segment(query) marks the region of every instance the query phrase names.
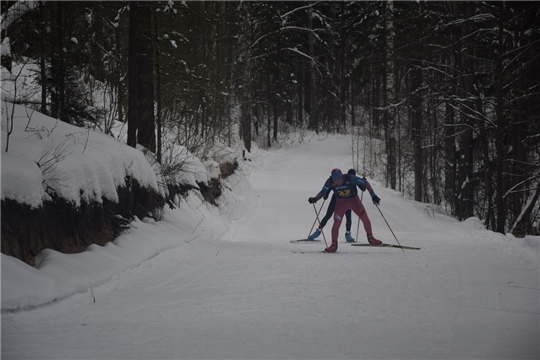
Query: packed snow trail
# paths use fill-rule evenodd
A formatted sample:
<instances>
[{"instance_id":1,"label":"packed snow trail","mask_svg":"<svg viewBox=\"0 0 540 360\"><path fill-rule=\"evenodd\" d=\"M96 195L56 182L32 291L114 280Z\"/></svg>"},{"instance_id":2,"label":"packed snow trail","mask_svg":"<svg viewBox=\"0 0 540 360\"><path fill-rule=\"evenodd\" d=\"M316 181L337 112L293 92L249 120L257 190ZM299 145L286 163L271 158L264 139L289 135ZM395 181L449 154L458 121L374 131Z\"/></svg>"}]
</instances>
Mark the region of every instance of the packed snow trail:
<instances>
[{"instance_id":1,"label":"packed snow trail","mask_svg":"<svg viewBox=\"0 0 540 360\"><path fill-rule=\"evenodd\" d=\"M244 201L227 205L245 207L221 239L199 237L163 252L94 289L37 309L2 314L2 358L33 358L228 359L272 359L283 358L328 359L418 358L431 359L539 359L539 307L538 247L529 247L537 238L527 241L485 231L474 218L461 223L440 213L433 207L403 199L399 193L384 188L372 181L376 193L381 199L381 209L403 245L418 246L423 250L402 252L398 249L352 247L344 242L344 224L340 233L340 246L336 254L291 252L301 250L322 251L325 244L291 244L289 240L306 237L316 215L307 199L319 192L332 167L341 167L345 172L350 166L348 137L331 136L290 149L272 152L242 170L251 173L252 190L242 188ZM364 195L364 201L377 237L389 243L394 239L377 210ZM167 211L166 222L153 225L165 238L177 236L181 220L175 211ZM332 221L325 228L328 242ZM365 236L361 225L359 241L364 242ZM357 218L353 220L354 236Z\"/></svg>"}]
</instances>

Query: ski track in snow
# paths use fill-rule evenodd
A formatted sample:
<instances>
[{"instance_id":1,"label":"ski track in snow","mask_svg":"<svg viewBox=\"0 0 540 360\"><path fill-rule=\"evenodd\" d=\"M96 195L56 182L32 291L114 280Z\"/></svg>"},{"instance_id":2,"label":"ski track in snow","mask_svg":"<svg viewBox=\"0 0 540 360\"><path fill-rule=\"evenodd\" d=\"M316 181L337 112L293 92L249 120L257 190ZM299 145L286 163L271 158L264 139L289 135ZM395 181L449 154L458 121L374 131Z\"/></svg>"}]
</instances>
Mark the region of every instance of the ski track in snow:
<instances>
[{"instance_id":1,"label":"ski track in snow","mask_svg":"<svg viewBox=\"0 0 540 360\"><path fill-rule=\"evenodd\" d=\"M47 359L113 358L148 359L413 359L539 359L539 294L538 249L517 245L521 241L483 230L475 220L460 222L432 211L427 205L404 200L401 195L372 181L376 193L382 200L380 207L402 245L417 246L422 250L404 252L399 249L352 247L344 242L344 223L341 230L338 254L295 253L291 251L323 251L325 244L292 244L288 241L307 236L316 216L307 199L320 191L332 168L340 166L345 173L351 165L348 137L331 136L290 149L272 152L249 170L252 189L243 189L245 211L230 223L228 230L221 238L198 238L162 252L139 266L123 272L96 288L32 310L2 314L2 358ZM376 236L388 243L396 243L391 233L366 192L363 198ZM326 241L330 242L331 219L325 228ZM364 242L365 234L361 225L358 242ZM357 219L353 218L353 236L356 231Z\"/></svg>"}]
</instances>

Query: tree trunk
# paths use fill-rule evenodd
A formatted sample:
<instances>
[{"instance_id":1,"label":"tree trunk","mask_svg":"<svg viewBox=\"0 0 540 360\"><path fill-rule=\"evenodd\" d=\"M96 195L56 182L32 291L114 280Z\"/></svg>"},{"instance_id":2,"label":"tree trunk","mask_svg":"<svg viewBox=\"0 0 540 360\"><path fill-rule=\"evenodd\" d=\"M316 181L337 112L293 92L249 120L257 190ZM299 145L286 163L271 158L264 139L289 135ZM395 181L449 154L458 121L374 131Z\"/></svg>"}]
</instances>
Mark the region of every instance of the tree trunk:
<instances>
[{"instance_id":1,"label":"tree trunk","mask_svg":"<svg viewBox=\"0 0 540 360\"><path fill-rule=\"evenodd\" d=\"M503 234L505 233L506 213L504 198L504 174L505 170L504 161L506 156L506 152L503 138L505 130L505 124L506 122L504 110L503 83L503 74L504 34L505 30L503 17L505 9L505 4L501 2L500 9L498 36L498 56L495 57L495 85L496 99L495 110L496 120L495 118L496 126L495 132L496 162L495 176L496 182L496 195L495 199L496 213L496 231Z\"/></svg>"},{"instance_id":2,"label":"tree trunk","mask_svg":"<svg viewBox=\"0 0 540 360\"><path fill-rule=\"evenodd\" d=\"M155 53L155 59L156 87L156 103L157 109L156 113L157 127L157 160L159 164L162 164L162 108L161 85L161 77L160 56L160 52L158 44L158 31L157 20L154 23L154 40L156 44Z\"/></svg>"},{"instance_id":3,"label":"tree trunk","mask_svg":"<svg viewBox=\"0 0 540 360\"><path fill-rule=\"evenodd\" d=\"M273 89L272 93L273 101L273 140L277 141L278 128L279 116L279 100L278 93L280 90L280 70L278 66L273 66L273 74L272 85ZM276 53L280 53L280 38L279 34L275 35L276 49Z\"/></svg>"},{"instance_id":4,"label":"tree trunk","mask_svg":"<svg viewBox=\"0 0 540 360\"><path fill-rule=\"evenodd\" d=\"M380 128L381 122L381 112L380 108L384 98L384 94L382 93L381 84L382 77L376 75L374 79L372 79L372 89L373 87L372 96L372 133L369 135L379 135ZM385 83L383 80L383 84Z\"/></svg>"},{"instance_id":5,"label":"tree trunk","mask_svg":"<svg viewBox=\"0 0 540 360\"><path fill-rule=\"evenodd\" d=\"M354 95L354 81L349 81L349 88L350 86L349 93L349 100L351 108L350 110L351 112L351 124L354 128L357 124L356 119Z\"/></svg>"},{"instance_id":6,"label":"tree trunk","mask_svg":"<svg viewBox=\"0 0 540 360\"><path fill-rule=\"evenodd\" d=\"M309 128L316 131L317 135L319 130L317 107L316 86L317 88L316 79L316 75L315 56L314 45L313 22L313 11L312 7L309 7L308 18L308 27L309 31L308 40L310 62L310 113Z\"/></svg>"},{"instance_id":7,"label":"tree trunk","mask_svg":"<svg viewBox=\"0 0 540 360\"><path fill-rule=\"evenodd\" d=\"M138 18L138 2L135 1L130 3L129 39L128 50L128 119L127 140L127 144L132 147L136 147L137 141L138 115L137 111L138 109L138 85L137 62L137 44L138 28L137 24Z\"/></svg>"},{"instance_id":8,"label":"tree trunk","mask_svg":"<svg viewBox=\"0 0 540 360\"><path fill-rule=\"evenodd\" d=\"M473 119L472 109L474 108L474 102L471 98L475 92L474 87L474 80L475 72L473 60L473 41L467 36L473 32L472 25L467 23L462 29L462 33L460 37L465 39L463 44L456 49L457 57L457 65L461 73L459 94L458 95L461 100L459 104L461 109L460 114L460 126L461 133L459 137L459 152L457 160L458 164L457 174L458 178L457 188L458 192L458 200L457 215L459 220L464 220L470 217L474 216L474 175L473 171L474 167L474 136L473 129L475 122ZM470 3L463 3L465 18L469 18L473 16L474 4Z\"/></svg>"},{"instance_id":9,"label":"tree trunk","mask_svg":"<svg viewBox=\"0 0 540 360\"><path fill-rule=\"evenodd\" d=\"M240 65L238 70L240 87L239 91L240 107L241 113L240 118L243 142L247 151L250 152L251 148L251 118L252 114L251 83L251 54L250 45L251 23L251 4L248 2L242 2L240 5L240 32L238 36L239 56L238 62Z\"/></svg>"},{"instance_id":10,"label":"tree trunk","mask_svg":"<svg viewBox=\"0 0 540 360\"><path fill-rule=\"evenodd\" d=\"M303 121L304 101L304 96L303 87L302 87L299 82L296 87L298 100L297 109L297 126L301 126L303 125ZM304 72L305 71L301 70L301 75L300 79L304 79Z\"/></svg>"},{"instance_id":11,"label":"tree trunk","mask_svg":"<svg viewBox=\"0 0 540 360\"><path fill-rule=\"evenodd\" d=\"M46 48L45 44L46 32L45 20L44 9L44 5L42 1L39 4L40 30L40 45L41 49L40 60L41 91L41 107L40 109L41 113L47 115L47 85L46 62Z\"/></svg>"},{"instance_id":12,"label":"tree trunk","mask_svg":"<svg viewBox=\"0 0 540 360\"><path fill-rule=\"evenodd\" d=\"M155 153L155 144L154 102L153 83L153 53L151 20L152 16L152 2L130 2L129 65L129 98L128 121L128 145L135 147L137 142L151 151Z\"/></svg>"},{"instance_id":13,"label":"tree trunk","mask_svg":"<svg viewBox=\"0 0 540 360\"><path fill-rule=\"evenodd\" d=\"M420 15L418 27L416 53L420 60L413 62L413 69L411 69L411 85L412 127L413 147L414 169L414 199L419 202L423 201L423 183L424 173L423 175L424 164L422 144L423 111L422 106L423 98L421 92L423 78L422 77L423 46L422 39L424 26L423 25L422 2L419 6Z\"/></svg>"},{"instance_id":14,"label":"tree trunk","mask_svg":"<svg viewBox=\"0 0 540 360\"><path fill-rule=\"evenodd\" d=\"M55 27L56 47L52 46L51 49L51 69L53 80L53 90L51 93L51 116L58 119L65 120L63 117L64 101L65 101L64 94L64 82L65 72L64 74L63 28L62 13L63 3L59 1L56 4L56 22Z\"/></svg>"},{"instance_id":15,"label":"tree trunk","mask_svg":"<svg viewBox=\"0 0 540 360\"><path fill-rule=\"evenodd\" d=\"M448 200L452 210L452 214L455 214L457 207L456 185L456 158L455 137L454 114L454 108L447 102L445 110L444 139L445 137L444 146L444 171L445 175L444 177L445 181L444 197Z\"/></svg>"},{"instance_id":16,"label":"tree trunk","mask_svg":"<svg viewBox=\"0 0 540 360\"><path fill-rule=\"evenodd\" d=\"M415 186L414 193L414 199L420 202L422 201L423 179L423 169L424 165L423 162L422 139L422 98L420 93L420 89L422 84L422 70L419 63L417 67L411 70L411 77L412 97L411 101L412 109L412 127L414 167L414 182Z\"/></svg>"},{"instance_id":17,"label":"tree trunk","mask_svg":"<svg viewBox=\"0 0 540 360\"><path fill-rule=\"evenodd\" d=\"M387 181L392 189L396 189L397 180L396 169L396 110L394 106L396 99L395 93L394 54L394 37L393 14L393 0L387 0L386 5L386 61L386 100L385 105L387 109L386 114L387 118L386 125L386 143L387 165Z\"/></svg>"}]
</instances>

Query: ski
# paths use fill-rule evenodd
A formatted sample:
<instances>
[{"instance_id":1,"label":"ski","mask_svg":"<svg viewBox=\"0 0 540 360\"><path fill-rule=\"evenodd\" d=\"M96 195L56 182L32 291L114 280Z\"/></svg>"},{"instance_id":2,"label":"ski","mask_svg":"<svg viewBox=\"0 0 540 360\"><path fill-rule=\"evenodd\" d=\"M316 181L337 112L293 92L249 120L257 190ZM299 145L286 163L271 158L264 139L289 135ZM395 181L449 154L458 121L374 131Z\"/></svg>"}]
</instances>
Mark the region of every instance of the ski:
<instances>
[{"instance_id":1,"label":"ski","mask_svg":"<svg viewBox=\"0 0 540 360\"><path fill-rule=\"evenodd\" d=\"M322 241L320 240L310 240L306 238L307 239L291 240L289 241L292 243L300 243L302 244L319 243Z\"/></svg>"},{"instance_id":2,"label":"ski","mask_svg":"<svg viewBox=\"0 0 540 360\"><path fill-rule=\"evenodd\" d=\"M299 254L321 253L326 254L361 254L361 252L357 252L353 251L353 252L342 251L338 250L337 252L333 253L326 252L325 250L306 251L301 251L291 250L292 253Z\"/></svg>"},{"instance_id":3,"label":"ski","mask_svg":"<svg viewBox=\"0 0 540 360\"><path fill-rule=\"evenodd\" d=\"M352 243L351 246L356 246L375 247L384 247L397 248L409 250L419 250L422 248L417 247L403 246L391 244L388 244L384 243L378 246L370 245L372 244L360 243Z\"/></svg>"}]
</instances>

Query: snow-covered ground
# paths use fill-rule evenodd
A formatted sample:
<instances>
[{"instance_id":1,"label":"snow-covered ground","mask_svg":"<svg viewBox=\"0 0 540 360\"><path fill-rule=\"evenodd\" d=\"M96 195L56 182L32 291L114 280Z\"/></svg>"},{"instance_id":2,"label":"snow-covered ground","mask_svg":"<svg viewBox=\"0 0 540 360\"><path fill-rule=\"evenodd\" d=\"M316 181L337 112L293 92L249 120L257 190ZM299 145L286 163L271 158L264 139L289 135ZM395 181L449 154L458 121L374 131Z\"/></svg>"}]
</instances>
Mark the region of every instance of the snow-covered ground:
<instances>
[{"instance_id":1,"label":"snow-covered ground","mask_svg":"<svg viewBox=\"0 0 540 360\"><path fill-rule=\"evenodd\" d=\"M92 246L84 253L72 256L44 250L35 269L2 254L2 359L284 359L413 359L539 359L539 237L516 238L486 231L479 220L456 221L435 207L403 199L400 194L370 181L381 200L381 209L402 245L419 246L421 250L404 252L398 249L353 247L343 242L343 224L338 254L322 254L324 244L291 244L289 240L306 237L315 219L314 207L306 201L321 189L332 168L340 167L347 172L351 162L348 136L315 136L293 148L267 152L256 149L235 175L228 178L219 209L203 203L194 193L175 210L167 209L163 222L137 221L127 233L105 247ZM373 224L375 236L391 244L396 242L376 207L364 196L366 208ZM324 231L330 242L331 220ZM359 242L366 238L360 225ZM353 222L353 235L356 235L357 218Z\"/></svg>"}]
</instances>

